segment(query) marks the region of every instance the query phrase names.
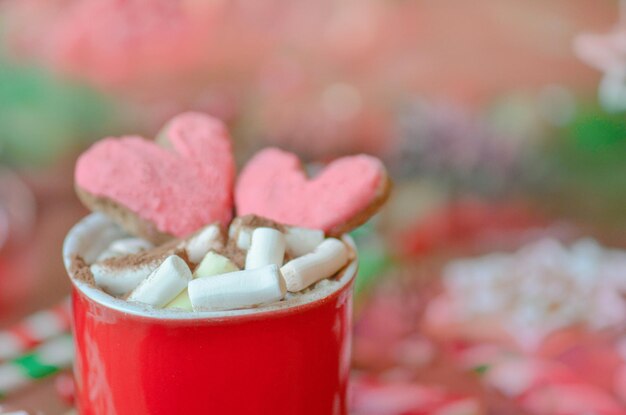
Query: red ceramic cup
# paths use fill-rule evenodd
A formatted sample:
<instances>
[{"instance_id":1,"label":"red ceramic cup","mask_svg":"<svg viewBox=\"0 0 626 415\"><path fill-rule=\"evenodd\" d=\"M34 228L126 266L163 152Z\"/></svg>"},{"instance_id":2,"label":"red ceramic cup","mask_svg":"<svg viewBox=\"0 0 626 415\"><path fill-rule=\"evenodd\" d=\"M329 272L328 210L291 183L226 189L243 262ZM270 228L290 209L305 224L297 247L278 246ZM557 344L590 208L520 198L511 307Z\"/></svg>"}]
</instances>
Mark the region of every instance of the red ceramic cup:
<instances>
[{"instance_id":1,"label":"red ceramic cup","mask_svg":"<svg viewBox=\"0 0 626 415\"><path fill-rule=\"evenodd\" d=\"M76 355L75 369L77 406L81 415L198 414L214 414L331 415L347 413L346 391L349 372L351 340L352 286L357 267L355 259L328 288L328 295L321 297L312 293L259 309L193 313L160 310L164 314L158 317L148 310L113 298L70 276L73 284L73 313ZM113 240L122 236L121 231L101 214L91 214L70 231L64 246L64 258L68 269L72 254L80 254L89 262Z\"/></svg>"}]
</instances>

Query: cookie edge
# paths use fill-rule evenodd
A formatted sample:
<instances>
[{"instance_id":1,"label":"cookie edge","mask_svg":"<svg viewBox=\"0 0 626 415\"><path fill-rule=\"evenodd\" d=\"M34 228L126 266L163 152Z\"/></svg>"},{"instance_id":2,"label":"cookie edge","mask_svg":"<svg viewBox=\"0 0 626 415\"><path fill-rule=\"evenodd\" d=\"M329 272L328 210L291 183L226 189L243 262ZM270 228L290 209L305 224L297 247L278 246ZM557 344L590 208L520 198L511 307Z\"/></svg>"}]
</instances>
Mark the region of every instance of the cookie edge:
<instances>
[{"instance_id":1,"label":"cookie edge","mask_svg":"<svg viewBox=\"0 0 626 415\"><path fill-rule=\"evenodd\" d=\"M379 186L376 195L373 200L360 211L354 215L351 219L337 225L325 232L327 237L333 237L338 238L364 224L381 209L390 197L393 187L393 182L384 167L382 167L382 174Z\"/></svg>"},{"instance_id":2,"label":"cookie edge","mask_svg":"<svg viewBox=\"0 0 626 415\"><path fill-rule=\"evenodd\" d=\"M151 222L141 218L139 215L123 205L107 197L95 195L82 188L78 185L75 185L75 191L79 199L89 210L102 212L120 226L131 235L140 237L149 241L156 245L160 245L170 240L176 238L172 235L161 231Z\"/></svg>"}]
</instances>

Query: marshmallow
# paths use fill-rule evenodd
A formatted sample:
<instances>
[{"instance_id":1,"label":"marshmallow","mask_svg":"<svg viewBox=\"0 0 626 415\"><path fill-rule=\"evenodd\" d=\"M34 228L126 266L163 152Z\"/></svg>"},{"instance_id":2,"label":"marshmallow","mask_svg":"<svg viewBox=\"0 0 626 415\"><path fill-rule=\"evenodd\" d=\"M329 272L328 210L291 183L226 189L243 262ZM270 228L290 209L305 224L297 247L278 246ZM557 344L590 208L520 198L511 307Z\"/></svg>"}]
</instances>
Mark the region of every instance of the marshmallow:
<instances>
[{"instance_id":1,"label":"marshmallow","mask_svg":"<svg viewBox=\"0 0 626 415\"><path fill-rule=\"evenodd\" d=\"M241 218L237 217L232 220L232 221L228 229L228 238L231 239L235 237L241 227L239 224Z\"/></svg>"},{"instance_id":2,"label":"marshmallow","mask_svg":"<svg viewBox=\"0 0 626 415\"><path fill-rule=\"evenodd\" d=\"M222 274L239 271L239 268L227 258L214 252L210 252L209 251L193 273L193 278L200 278Z\"/></svg>"},{"instance_id":3,"label":"marshmallow","mask_svg":"<svg viewBox=\"0 0 626 415\"><path fill-rule=\"evenodd\" d=\"M143 239L130 237L132 238L127 238L119 239L113 242L98 256L97 261L101 261L110 258L139 253L140 252L151 249L154 247L151 243Z\"/></svg>"},{"instance_id":4,"label":"marshmallow","mask_svg":"<svg viewBox=\"0 0 626 415\"><path fill-rule=\"evenodd\" d=\"M186 287L182 292L175 297L172 301L167 304L164 308L169 309L177 309L185 311L193 311L193 310Z\"/></svg>"},{"instance_id":5,"label":"marshmallow","mask_svg":"<svg viewBox=\"0 0 626 415\"><path fill-rule=\"evenodd\" d=\"M128 297L128 301L132 301L139 302L151 305L155 307L162 307L178 295L187 285L192 278L191 272L185 261L181 258L175 255L171 255L164 260L161 265L150 274Z\"/></svg>"},{"instance_id":6,"label":"marshmallow","mask_svg":"<svg viewBox=\"0 0 626 415\"><path fill-rule=\"evenodd\" d=\"M125 266L113 265L105 263L95 263L91 265L90 270L93 276L95 284L104 291L115 296L123 296L134 289L152 272L159 266L159 261L155 260L146 263L130 266Z\"/></svg>"},{"instance_id":7,"label":"marshmallow","mask_svg":"<svg viewBox=\"0 0 626 415\"><path fill-rule=\"evenodd\" d=\"M245 269L248 270L263 267L267 265L273 264L279 267L282 265L285 251L285 242L284 235L279 231L272 228L260 227L254 230L252 234L251 243L246 258Z\"/></svg>"},{"instance_id":8,"label":"marshmallow","mask_svg":"<svg viewBox=\"0 0 626 415\"><path fill-rule=\"evenodd\" d=\"M251 241L251 237L254 227L250 226L248 223L251 218L247 217L235 217L231 223L228 230L228 236L229 240L235 241L235 245L242 250L248 250L250 246Z\"/></svg>"},{"instance_id":9,"label":"marshmallow","mask_svg":"<svg viewBox=\"0 0 626 415\"><path fill-rule=\"evenodd\" d=\"M221 231L218 225L213 224L208 226L207 226L192 236L187 240L183 242L183 247L185 248L189 261L195 264L199 263L210 250L220 250L223 246Z\"/></svg>"},{"instance_id":10,"label":"marshmallow","mask_svg":"<svg viewBox=\"0 0 626 415\"><path fill-rule=\"evenodd\" d=\"M298 257L314 251L317 246L323 242L325 236L323 231L320 230L296 227L287 227L285 235L286 249L289 254L293 257Z\"/></svg>"},{"instance_id":11,"label":"marshmallow","mask_svg":"<svg viewBox=\"0 0 626 415\"><path fill-rule=\"evenodd\" d=\"M236 238L236 244L238 248L243 250L247 250L250 248L251 244L253 229L249 228L243 228L238 231Z\"/></svg>"},{"instance_id":12,"label":"marshmallow","mask_svg":"<svg viewBox=\"0 0 626 415\"><path fill-rule=\"evenodd\" d=\"M227 258L213 252L208 252L193 273L193 278L201 278L238 271L240 270ZM189 297L187 289L184 289L179 295L166 306L166 308L175 308L187 311L192 311L193 309Z\"/></svg>"},{"instance_id":13,"label":"marshmallow","mask_svg":"<svg viewBox=\"0 0 626 415\"><path fill-rule=\"evenodd\" d=\"M243 308L279 301L284 298L286 291L285 285L277 265L271 264L264 267L197 279L191 281L188 286L189 296L194 310L225 310Z\"/></svg>"},{"instance_id":14,"label":"marshmallow","mask_svg":"<svg viewBox=\"0 0 626 415\"><path fill-rule=\"evenodd\" d=\"M349 261L349 252L344 243L337 239L333 238L327 238L311 253L305 255L290 261L281 268L281 272L285 279L288 291L295 292L302 290L323 279L330 277L342 268Z\"/></svg>"}]
</instances>

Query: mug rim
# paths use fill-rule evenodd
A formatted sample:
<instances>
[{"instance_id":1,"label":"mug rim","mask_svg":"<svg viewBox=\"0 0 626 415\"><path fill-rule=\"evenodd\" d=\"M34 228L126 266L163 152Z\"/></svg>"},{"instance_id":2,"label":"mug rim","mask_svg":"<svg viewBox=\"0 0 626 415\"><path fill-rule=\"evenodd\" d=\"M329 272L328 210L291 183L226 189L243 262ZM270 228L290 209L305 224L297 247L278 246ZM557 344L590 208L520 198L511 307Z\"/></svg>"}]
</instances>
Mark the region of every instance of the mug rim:
<instances>
[{"instance_id":1,"label":"mug rim","mask_svg":"<svg viewBox=\"0 0 626 415\"><path fill-rule=\"evenodd\" d=\"M356 276L358 268L358 253L353 239L348 235L344 235L340 238L350 246L355 255L343 269L339 278L335 280L337 284L323 296L316 295L310 292L297 295L289 299L253 308L219 311L187 311L172 309L155 309L149 306L130 302L112 296L84 281L77 279L70 270L73 255L79 254L90 264L112 241L129 235L102 213L96 212L90 214L83 218L72 227L66 236L63 245L63 258L66 271L76 293L80 294L88 300L108 309L132 316L161 321L208 321L215 322L225 320L232 320L266 318L286 314L292 314L320 306L330 301L351 286ZM93 237L99 233L100 237Z\"/></svg>"}]
</instances>

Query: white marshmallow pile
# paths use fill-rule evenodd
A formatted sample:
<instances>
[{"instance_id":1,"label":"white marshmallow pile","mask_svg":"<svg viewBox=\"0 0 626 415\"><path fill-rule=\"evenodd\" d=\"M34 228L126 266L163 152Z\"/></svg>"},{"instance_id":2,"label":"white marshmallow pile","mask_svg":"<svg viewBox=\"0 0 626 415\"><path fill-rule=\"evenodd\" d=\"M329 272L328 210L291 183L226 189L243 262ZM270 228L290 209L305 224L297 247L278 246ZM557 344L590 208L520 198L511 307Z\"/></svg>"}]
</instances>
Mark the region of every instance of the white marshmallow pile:
<instances>
[{"instance_id":1,"label":"white marshmallow pile","mask_svg":"<svg viewBox=\"0 0 626 415\"><path fill-rule=\"evenodd\" d=\"M511 254L497 253L478 258L454 261L444 269L443 276L445 293L440 300L432 302L441 308L442 300L446 310L457 323L467 324L478 323L484 319L494 322L519 342L522 346L533 347L553 331L575 325L582 324L592 329L599 329L626 324L626 251L605 249L592 239L580 240L568 247L553 239L544 239L528 245Z\"/></svg>"},{"instance_id":2,"label":"white marshmallow pile","mask_svg":"<svg viewBox=\"0 0 626 415\"><path fill-rule=\"evenodd\" d=\"M110 261L131 254L136 254L153 248L149 243L137 238L127 238L113 242L90 267L96 285L109 294L154 307L188 311L227 310L246 308L268 304L283 300L288 292L296 293L336 274L351 260L350 251L340 239L325 238L323 231L286 226L281 228L243 226L235 221L229 230L229 236L238 250L245 251L245 266L241 271L233 261L220 254L225 246L219 227L215 225L207 226L172 249L172 254L156 259L125 267ZM186 260L174 253L185 253ZM284 264L285 257L291 259Z\"/></svg>"}]
</instances>

